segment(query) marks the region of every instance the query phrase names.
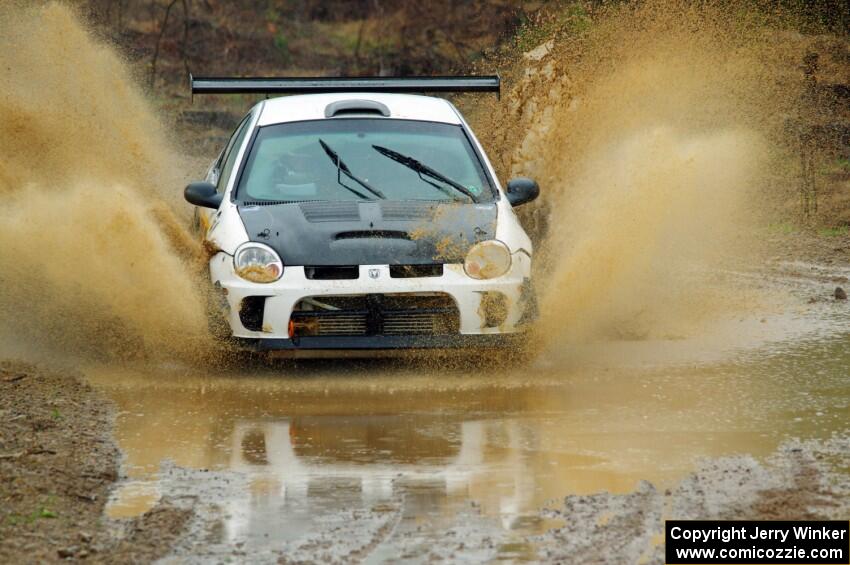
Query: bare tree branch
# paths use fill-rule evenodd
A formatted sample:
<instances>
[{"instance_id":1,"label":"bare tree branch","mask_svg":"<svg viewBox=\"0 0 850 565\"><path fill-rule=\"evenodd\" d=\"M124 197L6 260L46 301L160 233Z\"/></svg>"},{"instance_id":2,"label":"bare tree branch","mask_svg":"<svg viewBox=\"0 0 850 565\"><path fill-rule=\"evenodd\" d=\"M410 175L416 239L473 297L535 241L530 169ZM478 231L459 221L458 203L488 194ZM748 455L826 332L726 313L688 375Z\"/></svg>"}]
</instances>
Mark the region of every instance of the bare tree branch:
<instances>
[{"instance_id":1,"label":"bare tree branch","mask_svg":"<svg viewBox=\"0 0 850 565\"><path fill-rule=\"evenodd\" d=\"M183 13L184 17L184 29L182 45L182 55L185 73L188 75L190 71L188 60L187 48L189 29L190 22L189 19L189 0L182 0Z\"/></svg>"},{"instance_id":2,"label":"bare tree branch","mask_svg":"<svg viewBox=\"0 0 850 565\"><path fill-rule=\"evenodd\" d=\"M172 8L176 4L177 0L171 0L166 8L163 20L160 28L152 58L150 79L149 86L151 90L154 88L156 75L156 68L159 55L160 45L163 36L167 27L170 14Z\"/></svg>"}]
</instances>

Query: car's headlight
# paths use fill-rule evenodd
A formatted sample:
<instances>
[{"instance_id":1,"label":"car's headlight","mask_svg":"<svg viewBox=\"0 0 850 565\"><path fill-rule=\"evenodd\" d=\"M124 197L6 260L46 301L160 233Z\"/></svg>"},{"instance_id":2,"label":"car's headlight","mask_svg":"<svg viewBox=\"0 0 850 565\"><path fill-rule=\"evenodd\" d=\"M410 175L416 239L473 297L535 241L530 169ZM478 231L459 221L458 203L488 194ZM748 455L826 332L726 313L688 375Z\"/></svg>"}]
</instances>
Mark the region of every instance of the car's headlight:
<instances>
[{"instance_id":1,"label":"car's headlight","mask_svg":"<svg viewBox=\"0 0 850 565\"><path fill-rule=\"evenodd\" d=\"M511 258L510 251L504 243L496 240L489 240L474 245L467 254L464 264L464 269L467 275L476 279L490 279L498 277L508 272L511 266Z\"/></svg>"},{"instance_id":2,"label":"car's headlight","mask_svg":"<svg viewBox=\"0 0 850 565\"><path fill-rule=\"evenodd\" d=\"M242 278L256 283L269 283L278 280L282 275L284 266L278 254L270 247L260 243L248 242L243 244L236 250L233 260L235 273Z\"/></svg>"}]
</instances>

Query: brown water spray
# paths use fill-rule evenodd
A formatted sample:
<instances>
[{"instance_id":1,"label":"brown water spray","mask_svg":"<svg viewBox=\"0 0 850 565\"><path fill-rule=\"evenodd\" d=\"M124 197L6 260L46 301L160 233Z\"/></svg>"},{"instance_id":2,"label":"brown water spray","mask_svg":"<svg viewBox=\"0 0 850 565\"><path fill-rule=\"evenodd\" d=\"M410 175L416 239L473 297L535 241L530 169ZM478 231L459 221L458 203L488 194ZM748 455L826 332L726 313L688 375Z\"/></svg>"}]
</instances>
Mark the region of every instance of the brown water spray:
<instances>
[{"instance_id":1,"label":"brown water spray","mask_svg":"<svg viewBox=\"0 0 850 565\"><path fill-rule=\"evenodd\" d=\"M485 145L498 148L495 157L504 176L527 175L538 179L542 187L543 201L520 213L531 227L548 231L537 251L541 268L536 281L544 312L540 327L545 341L626 338L678 337L697 332L706 321L747 305L753 296L740 288L731 289L704 282L719 266L752 252L752 228L762 220L760 205L777 187L774 167L787 147L782 128L799 100L800 74L797 68L805 47L800 37L768 27L759 13L742 9L743 5L657 1L617 6L597 14L587 12L572 34L554 35L509 63L511 91L488 116L475 120L483 129Z\"/></svg>"},{"instance_id":2,"label":"brown water spray","mask_svg":"<svg viewBox=\"0 0 850 565\"><path fill-rule=\"evenodd\" d=\"M80 354L116 358L163 353L171 355L192 350L206 335L204 312L193 270L186 262L194 253L193 240L185 231L186 218L178 218L172 210L188 210L178 202L185 164L176 159L159 122L138 89L123 61L111 47L96 41L69 7L53 3L33 9L7 8L0 10L0 68L5 76L0 98L0 245L1 310L0 339L4 345L23 344L45 357Z\"/></svg>"}]
</instances>

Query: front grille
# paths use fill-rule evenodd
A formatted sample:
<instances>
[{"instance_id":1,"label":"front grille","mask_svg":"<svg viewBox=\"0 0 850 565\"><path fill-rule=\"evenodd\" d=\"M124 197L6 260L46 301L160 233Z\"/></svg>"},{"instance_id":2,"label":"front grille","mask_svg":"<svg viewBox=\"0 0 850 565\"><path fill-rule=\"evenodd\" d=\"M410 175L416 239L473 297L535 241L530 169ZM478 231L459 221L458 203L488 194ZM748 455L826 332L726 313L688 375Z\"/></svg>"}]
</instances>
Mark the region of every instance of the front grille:
<instances>
[{"instance_id":1,"label":"front grille","mask_svg":"<svg viewBox=\"0 0 850 565\"><path fill-rule=\"evenodd\" d=\"M437 313L401 311L388 313L384 318L384 335L441 335L457 333L457 328L453 326L455 321L450 317Z\"/></svg>"},{"instance_id":2,"label":"front grille","mask_svg":"<svg viewBox=\"0 0 850 565\"><path fill-rule=\"evenodd\" d=\"M351 280L359 278L359 266L355 265L349 266L305 266L304 269L306 278L312 280Z\"/></svg>"},{"instance_id":3,"label":"front grille","mask_svg":"<svg viewBox=\"0 0 850 565\"><path fill-rule=\"evenodd\" d=\"M425 264L423 265L391 265L389 268L390 278L409 278L432 277L438 277L443 275L443 264Z\"/></svg>"},{"instance_id":4,"label":"front grille","mask_svg":"<svg viewBox=\"0 0 850 565\"><path fill-rule=\"evenodd\" d=\"M367 325L366 315L362 313L333 313L332 315L316 316L313 318L317 326L317 335L364 335L366 331Z\"/></svg>"},{"instance_id":5,"label":"front grille","mask_svg":"<svg viewBox=\"0 0 850 565\"><path fill-rule=\"evenodd\" d=\"M440 293L418 293L414 294L374 294L354 296L323 296L304 299L297 306L290 319L290 337L313 336L431 335L450 335L459 333L459 311L450 296Z\"/></svg>"}]
</instances>

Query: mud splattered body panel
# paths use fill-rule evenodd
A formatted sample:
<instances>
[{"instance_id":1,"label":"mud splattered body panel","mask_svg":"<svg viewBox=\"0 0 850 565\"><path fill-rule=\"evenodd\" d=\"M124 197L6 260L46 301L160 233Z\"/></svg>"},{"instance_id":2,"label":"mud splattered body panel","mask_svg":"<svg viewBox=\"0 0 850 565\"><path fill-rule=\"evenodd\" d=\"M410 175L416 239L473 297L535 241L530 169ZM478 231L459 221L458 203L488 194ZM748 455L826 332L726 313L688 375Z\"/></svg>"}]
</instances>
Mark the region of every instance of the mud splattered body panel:
<instances>
[{"instance_id":1,"label":"mud splattered body panel","mask_svg":"<svg viewBox=\"0 0 850 565\"><path fill-rule=\"evenodd\" d=\"M471 245L495 237L496 204L448 204L384 201L380 202L309 202L260 206L239 206L239 212L251 240L267 244L277 251L285 265L346 265L379 264L407 265L452 262L462 262Z\"/></svg>"}]
</instances>

